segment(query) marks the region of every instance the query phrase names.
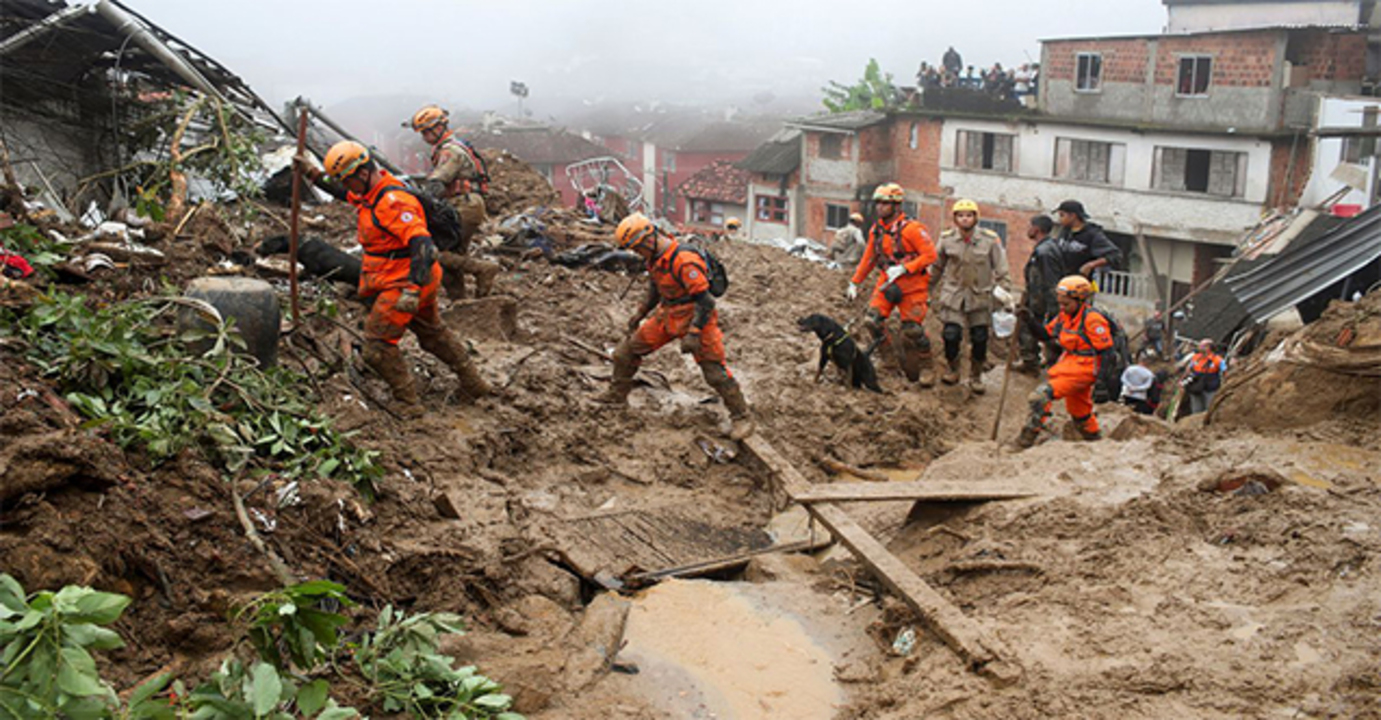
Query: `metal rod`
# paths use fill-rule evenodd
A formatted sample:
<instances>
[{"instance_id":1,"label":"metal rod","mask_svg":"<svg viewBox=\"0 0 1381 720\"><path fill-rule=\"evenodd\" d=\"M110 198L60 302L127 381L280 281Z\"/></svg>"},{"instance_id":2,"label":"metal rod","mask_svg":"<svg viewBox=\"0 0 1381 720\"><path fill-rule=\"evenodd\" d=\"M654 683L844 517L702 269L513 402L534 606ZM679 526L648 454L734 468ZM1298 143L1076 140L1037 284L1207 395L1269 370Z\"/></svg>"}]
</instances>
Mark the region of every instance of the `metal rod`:
<instances>
[{"instance_id":1,"label":"metal rod","mask_svg":"<svg viewBox=\"0 0 1381 720\"><path fill-rule=\"evenodd\" d=\"M96 11L114 25L117 32L128 36L137 44L198 90L241 112L238 106L231 105L218 89L182 56L159 39L137 19L108 0L102 0L94 6Z\"/></svg>"},{"instance_id":2,"label":"metal rod","mask_svg":"<svg viewBox=\"0 0 1381 720\"><path fill-rule=\"evenodd\" d=\"M297 107L305 109L321 122L344 139L358 142L363 145L365 144L334 121L321 110L302 97L298 97L294 102ZM395 175L402 175L401 170L386 158L374 146L368 146L373 160Z\"/></svg>"},{"instance_id":3,"label":"metal rod","mask_svg":"<svg viewBox=\"0 0 1381 720\"><path fill-rule=\"evenodd\" d=\"M292 166L293 180L289 243L289 276L292 322L292 329L297 329L300 318L298 280L298 257L302 184L302 169L296 158L304 154L308 119L307 108L299 108L296 147L296 154Z\"/></svg>"},{"instance_id":4,"label":"metal rod","mask_svg":"<svg viewBox=\"0 0 1381 720\"><path fill-rule=\"evenodd\" d=\"M0 43L0 56L6 55L18 49L40 35L91 11L90 6L76 5L57 12L47 17L6 39Z\"/></svg>"}]
</instances>

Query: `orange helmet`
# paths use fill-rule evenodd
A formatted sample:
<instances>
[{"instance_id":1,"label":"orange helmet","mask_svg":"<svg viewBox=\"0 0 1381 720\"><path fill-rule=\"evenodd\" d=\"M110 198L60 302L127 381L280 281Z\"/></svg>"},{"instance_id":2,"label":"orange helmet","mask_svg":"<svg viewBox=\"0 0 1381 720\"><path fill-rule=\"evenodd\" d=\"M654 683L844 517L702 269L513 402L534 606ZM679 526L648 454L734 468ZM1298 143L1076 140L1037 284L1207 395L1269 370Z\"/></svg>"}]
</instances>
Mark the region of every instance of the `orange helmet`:
<instances>
[{"instance_id":1,"label":"orange helmet","mask_svg":"<svg viewBox=\"0 0 1381 720\"><path fill-rule=\"evenodd\" d=\"M627 249L637 244L643 240L655 234L656 228L650 219L641 213L634 213L624 218L617 227L615 233L616 244L619 249Z\"/></svg>"},{"instance_id":2,"label":"orange helmet","mask_svg":"<svg viewBox=\"0 0 1381 720\"><path fill-rule=\"evenodd\" d=\"M905 192L899 184L895 183L885 183L877 187L874 192L873 197L873 202L885 202L900 203L904 200Z\"/></svg>"},{"instance_id":3,"label":"orange helmet","mask_svg":"<svg viewBox=\"0 0 1381 720\"><path fill-rule=\"evenodd\" d=\"M336 143L327 152L323 164L328 175L333 179L340 180L352 174L371 160L369 150L363 145L357 142L348 140Z\"/></svg>"},{"instance_id":4,"label":"orange helmet","mask_svg":"<svg viewBox=\"0 0 1381 720\"><path fill-rule=\"evenodd\" d=\"M438 124L447 122L449 118L448 112L441 108L435 105L429 105L421 109L415 113L411 120L411 126L413 130L420 133Z\"/></svg>"},{"instance_id":5,"label":"orange helmet","mask_svg":"<svg viewBox=\"0 0 1381 720\"><path fill-rule=\"evenodd\" d=\"M1071 275L1061 279L1057 286L1057 294L1064 295L1076 300L1083 301L1091 297L1095 289L1088 279L1080 275Z\"/></svg>"},{"instance_id":6,"label":"orange helmet","mask_svg":"<svg viewBox=\"0 0 1381 720\"><path fill-rule=\"evenodd\" d=\"M725 228L732 231L739 229L742 225L742 221L736 217L730 217L725 222Z\"/></svg>"}]
</instances>

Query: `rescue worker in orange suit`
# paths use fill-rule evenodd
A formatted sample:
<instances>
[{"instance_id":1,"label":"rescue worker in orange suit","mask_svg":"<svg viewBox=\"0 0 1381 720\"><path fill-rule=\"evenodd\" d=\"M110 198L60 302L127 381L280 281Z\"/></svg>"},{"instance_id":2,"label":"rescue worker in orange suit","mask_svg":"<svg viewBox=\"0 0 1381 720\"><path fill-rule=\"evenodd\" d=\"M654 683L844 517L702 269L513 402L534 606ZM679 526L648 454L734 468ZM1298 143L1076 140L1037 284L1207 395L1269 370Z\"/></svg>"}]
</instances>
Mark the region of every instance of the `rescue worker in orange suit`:
<instances>
[{"instance_id":1,"label":"rescue worker in orange suit","mask_svg":"<svg viewBox=\"0 0 1381 720\"><path fill-rule=\"evenodd\" d=\"M496 278L502 269L500 265L469 255L470 245L487 216L484 197L486 178L480 161L449 127L449 115L445 110L433 105L422 108L412 117L411 126L432 148L431 162L433 169L422 183L422 188L435 197L445 200L455 208L461 220L460 247L441 251L439 259L446 272L446 288L448 295L457 300L464 297L466 275L475 277L475 297L484 297L491 293Z\"/></svg>"},{"instance_id":2,"label":"rescue worker in orange suit","mask_svg":"<svg viewBox=\"0 0 1381 720\"><path fill-rule=\"evenodd\" d=\"M364 250L359 289L360 297L375 299L364 325L365 340L363 354L366 363L388 383L404 417L415 418L424 414L412 374L398 345L406 330L414 332L421 347L452 368L459 378L461 392L469 401L490 394L491 389L478 372L460 341L444 326L438 312L437 297L443 276L420 202L404 189L397 178L375 164L363 144L344 140L330 148L323 163L330 183L323 183L321 173L299 158L311 181L356 207L358 238Z\"/></svg>"},{"instance_id":3,"label":"rescue worker in orange suit","mask_svg":"<svg viewBox=\"0 0 1381 720\"><path fill-rule=\"evenodd\" d=\"M896 308L900 316L902 368L908 379L928 388L934 385L935 377L930 343L922 327L928 310L929 267L937 258L937 252L926 228L919 221L907 218L900 208L905 192L897 183L879 185L873 196L876 218L861 258L848 287L847 296L851 301L857 298L860 286L875 267L880 271L867 314L867 325L875 342L885 334L885 322Z\"/></svg>"},{"instance_id":4,"label":"rescue worker in orange suit","mask_svg":"<svg viewBox=\"0 0 1381 720\"><path fill-rule=\"evenodd\" d=\"M1010 274L1001 239L994 231L977 226L980 206L971 199L959 199L951 208L955 226L942 234L937 248L938 258L931 270L942 333L947 368L940 380L948 385L959 383L961 364L960 353L964 330L967 326L970 342L970 367L969 386L974 395L985 392L982 379L988 354L989 329L993 311L1012 304Z\"/></svg>"},{"instance_id":5,"label":"rescue worker in orange suit","mask_svg":"<svg viewBox=\"0 0 1381 720\"><path fill-rule=\"evenodd\" d=\"M631 250L645 259L650 277L649 289L641 306L628 323L629 334L614 351L614 365L611 388L600 400L609 404L626 405L635 374L643 358L670 342L678 340L681 352L691 354L700 368L707 383L719 394L732 419L731 438L739 441L752 434L754 428L749 409L739 384L725 365L726 356L714 298L710 291L707 263L699 254L682 246L676 238L659 230L646 216L637 213L624 218L616 228L615 238L618 249Z\"/></svg>"},{"instance_id":6,"label":"rescue worker in orange suit","mask_svg":"<svg viewBox=\"0 0 1381 720\"><path fill-rule=\"evenodd\" d=\"M1018 308L1018 315L1031 331L1036 339L1045 342L1056 341L1063 351L1059 359L1047 372L1047 379L1029 395L1031 413L1017 440L1018 448L1030 448L1049 421L1051 404L1057 399L1064 399L1066 408L1081 436L1087 440L1098 440L1101 436L1094 411L1093 390L1104 353L1113 348L1113 337L1109 321L1089 305L1094 290L1088 279L1079 275L1064 277L1057 285L1056 296L1059 313L1042 327L1026 307Z\"/></svg>"}]
</instances>

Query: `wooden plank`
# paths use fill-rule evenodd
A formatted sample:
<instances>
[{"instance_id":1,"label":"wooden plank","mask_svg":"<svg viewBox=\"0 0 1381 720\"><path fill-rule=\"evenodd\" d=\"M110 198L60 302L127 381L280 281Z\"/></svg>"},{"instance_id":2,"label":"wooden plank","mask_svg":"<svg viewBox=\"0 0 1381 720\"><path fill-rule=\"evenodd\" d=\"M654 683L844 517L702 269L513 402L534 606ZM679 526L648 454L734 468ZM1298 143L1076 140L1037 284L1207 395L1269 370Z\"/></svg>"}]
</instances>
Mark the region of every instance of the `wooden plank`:
<instances>
[{"instance_id":1,"label":"wooden plank","mask_svg":"<svg viewBox=\"0 0 1381 720\"><path fill-rule=\"evenodd\" d=\"M806 540L783 544L677 567L635 574L622 578L629 587L638 588L666 579L675 578L694 578L744 565L754 558L764 555L778 553L807 552L820 549L833 543L826 536L813 540Z\"/></svg>"},{"instance_id":2,"label":"wooden plank","mask_svg":"<svg viewBox=\"0 0 1381 720\"><path fill-rule=\"evenodd\" d=\"M955 501L959 502L1024 498L1042 494L1031 486L1007 482L979 481L974 482L954 481L879 482L820 484L810 486L797 494L793 494L793 499L801 503L916 500L921 501Z\"/></svg>"},{"instance_id":3,"label":"wooden plank","mask_svg":"<svg viewBox=\"0 0 1381 720\"><path fill-rule=\"evenodd\" d=\"M970 668L1003 683L1014 682L1020 672L1001 658L996 650L1000 647L972 620L927 584L854 521L841 507L827 503L806 505L809 512L820 522L891 590L903 599L944 642L959 655ZM767 467L788 495L794 498L810 491L813 486L758 433L743 441L743 446Z\"/></svg>"}]
</instances>

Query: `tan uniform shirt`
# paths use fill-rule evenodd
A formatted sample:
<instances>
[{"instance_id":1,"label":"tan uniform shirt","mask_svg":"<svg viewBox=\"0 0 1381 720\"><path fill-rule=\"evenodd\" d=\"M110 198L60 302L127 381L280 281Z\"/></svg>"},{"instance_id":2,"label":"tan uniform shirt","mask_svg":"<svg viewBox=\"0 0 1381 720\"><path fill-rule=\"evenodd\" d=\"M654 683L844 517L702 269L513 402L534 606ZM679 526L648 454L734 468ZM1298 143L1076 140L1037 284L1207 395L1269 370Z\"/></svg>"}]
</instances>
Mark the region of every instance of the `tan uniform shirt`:
<instances>
[{"instance_id":1,"label":"tan uniform shirt","mask_svg":"<svg viewBox=\"0 0 1381 720\"><path fill-rule=\"evenodd\" d=\"M865 241L862 230L851 223L837 230L831 250L831 259L843 267L850 270L858 264L862 257Z\"/></svg>"},{"instance_id":2,"label":"tan uniform shirt","mask_svg":"<svg viewBox=\"0 0 1381 720\"><path fill-rule=\"evenodd\" d=\"M1005 251L997 234L988 229L975 227L969 239L964 239L957 228L950 228L942 234L937 247L938 259L931 267L933 291L941 322L974 326L989 324L991 311L997 309L999 304L993 297L993 288L998 285L1010 292L1012 286Z\"/></svg>"}]
</instances>

